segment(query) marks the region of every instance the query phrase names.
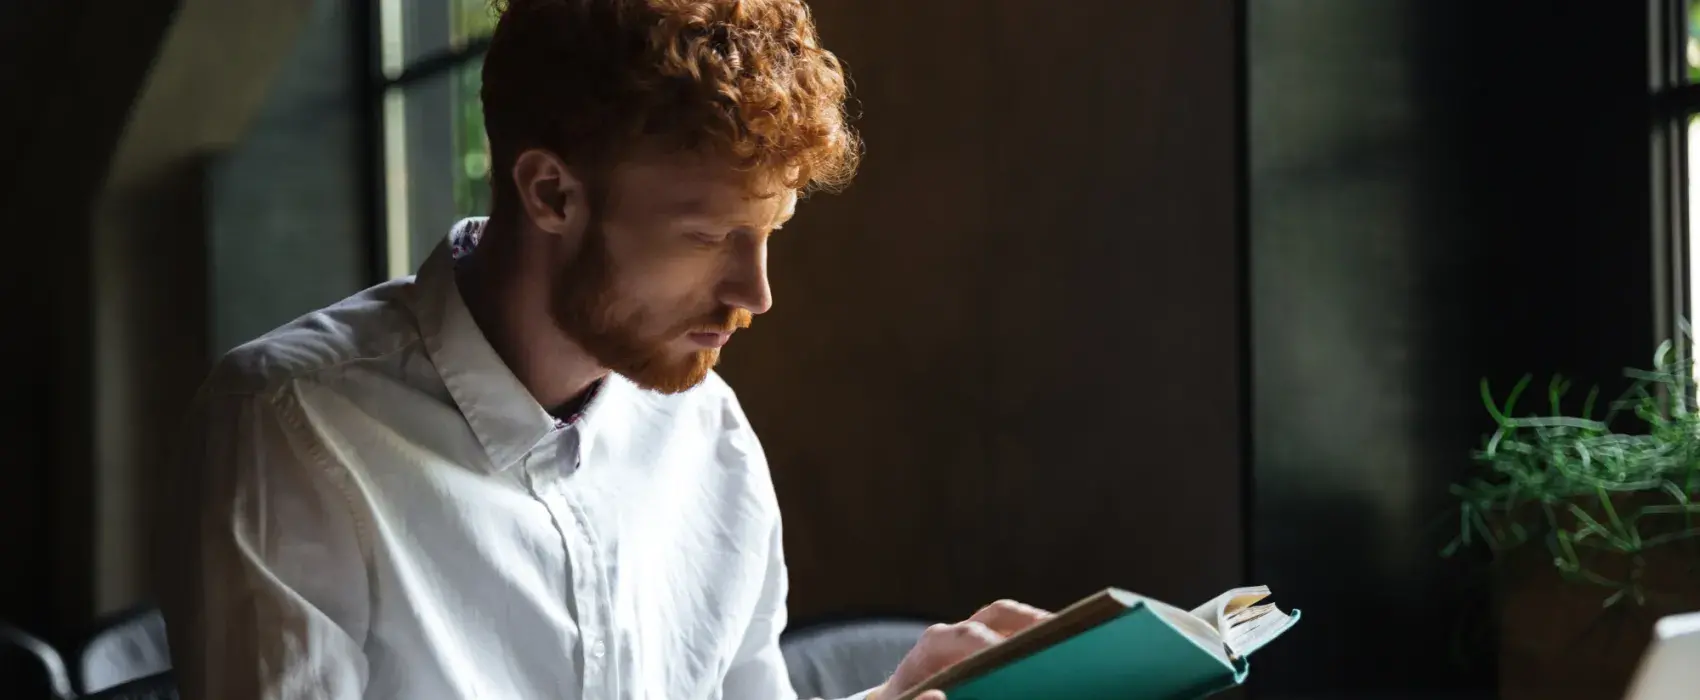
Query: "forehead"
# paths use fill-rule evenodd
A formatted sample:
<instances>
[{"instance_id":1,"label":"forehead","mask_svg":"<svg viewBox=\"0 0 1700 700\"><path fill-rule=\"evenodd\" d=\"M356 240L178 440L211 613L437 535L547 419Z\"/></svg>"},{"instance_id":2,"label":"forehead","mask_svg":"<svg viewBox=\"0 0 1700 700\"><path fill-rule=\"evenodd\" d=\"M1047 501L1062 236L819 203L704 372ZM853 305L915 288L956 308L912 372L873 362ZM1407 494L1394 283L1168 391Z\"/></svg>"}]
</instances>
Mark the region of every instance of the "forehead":
<instances>
[{"instance_id":1,"label":"forehead","mask_svg":"<svg viewBox=\"0 0 1700 700\"><path fill-rule=\"evenodd\" d=\"M697 217L752 227L773 227L790 218L796 207L797 193L771 177L764 177L741 170L723 160L693 153L640 152L620 162L610 173L608 194L611 213L674 218Z\"/></svg>"}]
</instances>

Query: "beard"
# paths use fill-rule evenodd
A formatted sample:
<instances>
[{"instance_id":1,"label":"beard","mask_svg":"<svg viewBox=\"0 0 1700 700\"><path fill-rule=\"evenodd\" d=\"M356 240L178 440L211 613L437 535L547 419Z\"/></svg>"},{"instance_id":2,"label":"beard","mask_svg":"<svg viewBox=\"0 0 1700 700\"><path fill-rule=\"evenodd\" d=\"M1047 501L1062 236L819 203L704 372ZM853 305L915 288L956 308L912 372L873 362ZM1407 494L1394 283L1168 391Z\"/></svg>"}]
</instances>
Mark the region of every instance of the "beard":
<instances>
[{"instance_id":1,"label":"beard","mask_svg":"<svg viewBox=\"0 0 1700 700\"><path fill-rule=\"evenodd\" d=\"M585 233L585 239L575 260L567 267L556 286L551 310L559 327L602 366L621 375L642 388L669 394L683 392L701 383L719 360L719 348L703 348L678 356L668 351L669 344L687 334L699 331L726 332L749 327L753 315L747 310L722 305L716 311L672 325L658 334L644 335L642 329L648 326L650 314L640 306L622 302L614 282L616 269L607 249L604 233L600 225L592 225Z\"/></svg>"}]
</instances>

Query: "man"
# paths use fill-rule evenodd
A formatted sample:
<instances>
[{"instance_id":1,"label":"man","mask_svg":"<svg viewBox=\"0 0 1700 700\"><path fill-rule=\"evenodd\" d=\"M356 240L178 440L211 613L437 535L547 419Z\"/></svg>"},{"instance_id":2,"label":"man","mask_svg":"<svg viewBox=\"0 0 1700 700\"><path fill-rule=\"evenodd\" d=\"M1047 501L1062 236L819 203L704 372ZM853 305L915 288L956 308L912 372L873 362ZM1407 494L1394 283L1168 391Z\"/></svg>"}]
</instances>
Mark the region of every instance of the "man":
<instances>
[{"instance_id":1,"label":"man","mask_svg":"<svg viewBox=\"0 0 1700 700\"><path fill-rule=\"evenodd\" d=\"M845 79L800 0L511 0L500 20L485 62L483 100L496 175L491 218L460 223L414 277L382 284L276 330L222 358L195 404L191 460L200 493L195 540L199 587L170 609L181 684L190 698L608 698L773 700L794 698L776 641L786 622L787 584L780 515L761 448L730 388L711 371L722 346L773 303L766 275L767 238L792 216L800 194L847 183L861 147L844 118ZM933 673L1042 619L1047 613L1001 601L963 622L930 629L886 684L863 695L893 698Z\"/></svg>"}]
</instances>

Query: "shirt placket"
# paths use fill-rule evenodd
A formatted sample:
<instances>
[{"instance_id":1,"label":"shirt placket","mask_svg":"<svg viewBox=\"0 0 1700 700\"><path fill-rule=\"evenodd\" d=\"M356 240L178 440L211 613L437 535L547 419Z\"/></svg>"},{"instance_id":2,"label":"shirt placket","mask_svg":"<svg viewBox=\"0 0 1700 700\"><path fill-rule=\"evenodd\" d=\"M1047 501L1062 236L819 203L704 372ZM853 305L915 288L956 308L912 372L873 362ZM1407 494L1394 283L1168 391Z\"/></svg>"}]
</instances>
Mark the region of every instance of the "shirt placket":
<instances>
[{"instance_id":1,"label":"shirt placket","mask_svg":"<svg viewBox=\"0 0 1700 700\"><path fill-rule=\"evenodd\" d=\"M569 490L564 498L577 526L574 530L585 565L574 570L584 572L576 578L574 588L581 615L581 628L584 632L584 698L613 698L618 696L617 676L613 671L613 631L608 583L598 545L596 532L582 504Z\"/></svg>"},{"instance_id":2,"label":"shirt placket","mask_svg":"<svg viewBox=\"0 0 1700 700\"><path fill-rule=\"evenodd\" d=\"M579 467L578 433L575 426L556 431L559 441L551 457L530 460L531 473L539 487L533 488L533 495L547 510L561 538L566 555L570 595L566 602L578 625L580 634L580 667L582 671L582 696L586 698L615 697L610 669L611 627L611 597L598 550L595 530L571 483Z\"/></svg>"}]
</instances>

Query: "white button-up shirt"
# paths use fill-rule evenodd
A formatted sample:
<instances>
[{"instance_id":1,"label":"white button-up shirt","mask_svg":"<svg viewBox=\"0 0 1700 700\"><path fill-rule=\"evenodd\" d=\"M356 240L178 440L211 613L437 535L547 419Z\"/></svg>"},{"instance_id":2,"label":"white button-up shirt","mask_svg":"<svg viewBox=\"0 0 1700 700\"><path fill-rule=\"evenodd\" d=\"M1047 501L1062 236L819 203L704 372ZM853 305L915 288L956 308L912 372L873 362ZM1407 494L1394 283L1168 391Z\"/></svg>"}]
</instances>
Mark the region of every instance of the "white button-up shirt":
<instances>
[{"instance_id":1,"label":"white button-up shirt","mask_svg":"<svg viewBox=\"0 0 1700 700\"><path fill-rule=\"evenodd\" d=\"M786 577L779 512L762 450L730 388L715 374L693 390L670 396L644 390L616 375L606 378L579 419L559 421L534 401L485 340L457 292L449 244L433 253L417 276L379 285L230 352L218 365L196 401L187 463L197 478L199 590L187 592L188 605L168 607L180 683L190 698L366 698L523 700L532 698L788 700L795 697L776 641L786 622Z\"/></svg>"}]
</instances>

